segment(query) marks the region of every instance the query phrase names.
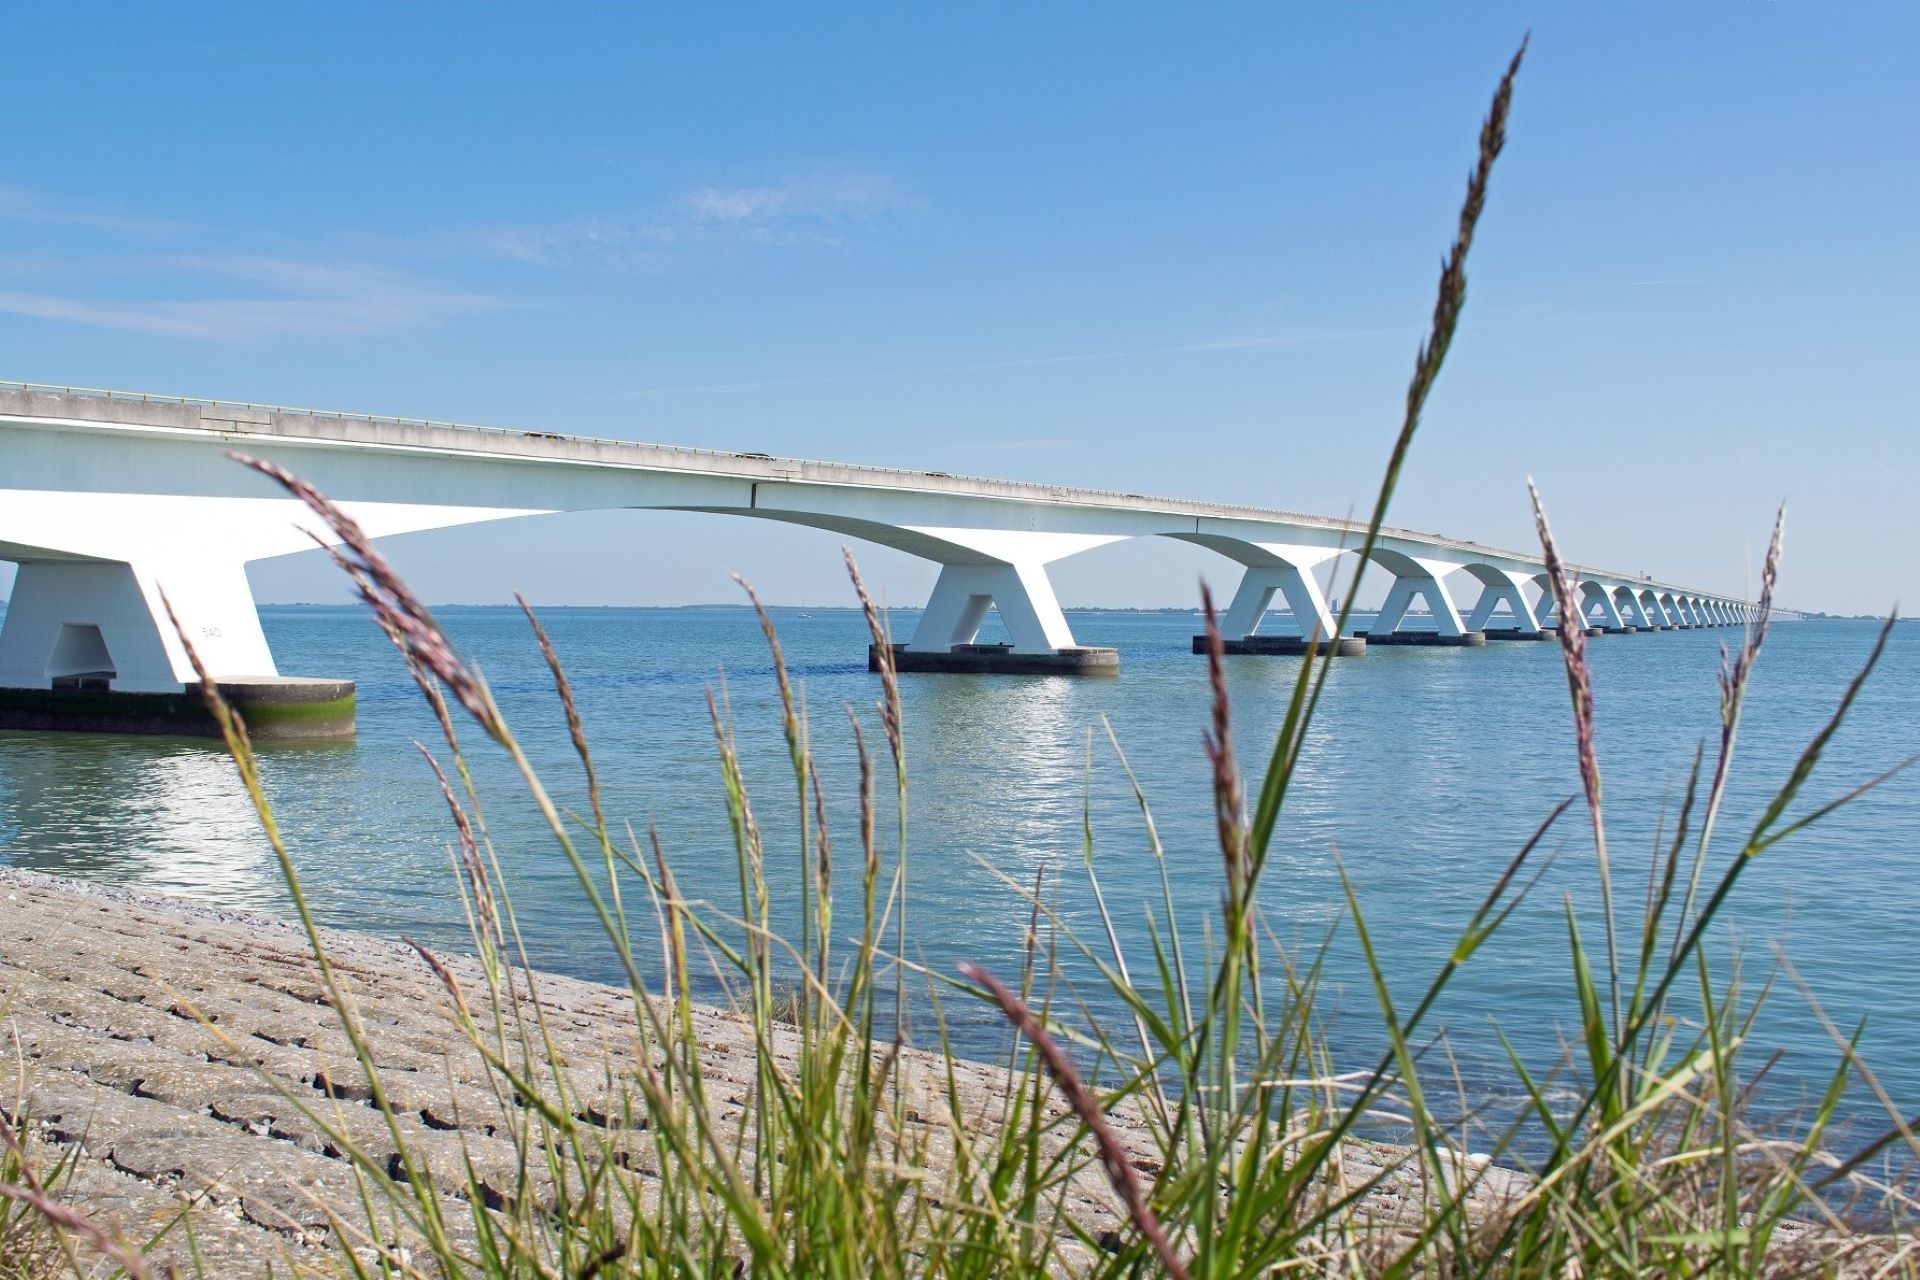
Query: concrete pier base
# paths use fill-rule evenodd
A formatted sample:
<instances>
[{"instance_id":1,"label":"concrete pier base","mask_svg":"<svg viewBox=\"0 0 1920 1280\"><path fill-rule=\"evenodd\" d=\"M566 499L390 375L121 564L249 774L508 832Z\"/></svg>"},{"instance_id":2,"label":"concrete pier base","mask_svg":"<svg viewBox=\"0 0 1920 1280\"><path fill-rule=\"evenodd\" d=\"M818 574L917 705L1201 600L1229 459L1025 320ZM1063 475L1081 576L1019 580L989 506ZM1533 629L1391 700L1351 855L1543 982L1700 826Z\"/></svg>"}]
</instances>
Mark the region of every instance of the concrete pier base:
<instances>
[{"instance_id":1,"label":"concrete pier base","mask_svg":"<svg viewBox=\"0 0 1920 1280\"><path fill-rule=\"evenodd\" d=\"M958 644L945 651L913 649L896 643L892 648L896 670L903 672L1028 675L1118 675L1119 665L1118 649L1098 647L1061 648L1050 653L1015 652L1009 644ZM880 671L878 646L869 645L868 671Z\"/></svg>"},{"instance_id":2,"label":"concrete pier base","mask_svg":"<svg viewBox=\"0 0 1920 1280\"><path fill-rule=\"evenodd\" d=\"M111 690L105 677L82 676L60 677L51 689L0 688L0 729L219 737L219 728L196 687L183 686L180 693L134 693ZM224 698L241 713L253 741L348 739L355 734L356 691L353 681L286 677L256 677L218 683Z\"/></svg>"},{"instance_id":3,"label":"concrete pier base","mask_svg":"<svg viewBox=\"0 0 1920 1280\"><path fill-rule=\"evenodd\" d=\"M1546 641L1556 639L1558 634L1554 629L1546 628L1536 631L1528 632L1510 628L1489 629L1484 633L1488 641Z\"/></svg>"},{"instance_id":4,"label":"concrete pier base","mask_svg":"<svg viewBox=\"0 0 1920 1280\"><path fill-rule=\"evenodd\" d=\"M1630 635L1635 634L1640 630L1636 626L1630 625L1624 625L1619 627L1608 627L1602 628L1603 634Z\"/></svg>"},{"instance_id":5,"label":"concrete pier base","mask_svg":"<svg viewBox=\"0 0 1920 1280\"><path fill-rule=\"evenodd\" d=\"M1585 628L1584 633L1587 637L1599 637L1607 634L1607 628L1595 625L1591 625Z\"/></svg>"},{"instance_id":6,"label":"concrete pier base","mask_svg":"<svg viewBox=\"0 0 1920 1280\"><path fill-rule=\"evenodd\" d=\"M1406 631L1377 634L1369 632L1356 633L1370 646L1393 645L1432 647L1479 647L1488 644L1487 632L1475 631L1452 636L1429 631Z\"/></svg>"},{"instance_id":7,"label":"concrete pier base","mask_svg":"<svg viewBox=\"0 0 1920 1280\"><path fill-rule=\"evenodd\" d=\"M1238 638L1223 638L1223 651L1229 655L1305 655L1309 648L1307 637L1291 635L1255 635ZM1366 638L1356 635L1343 637L1330 643L1323 638L1318 643L1318 651L1325 656L1364 656L1367 646ZM1192 637L1192 653L1203 654L1207 651L1207 636L1203 634Z\"/></svg>"}]
</instances>

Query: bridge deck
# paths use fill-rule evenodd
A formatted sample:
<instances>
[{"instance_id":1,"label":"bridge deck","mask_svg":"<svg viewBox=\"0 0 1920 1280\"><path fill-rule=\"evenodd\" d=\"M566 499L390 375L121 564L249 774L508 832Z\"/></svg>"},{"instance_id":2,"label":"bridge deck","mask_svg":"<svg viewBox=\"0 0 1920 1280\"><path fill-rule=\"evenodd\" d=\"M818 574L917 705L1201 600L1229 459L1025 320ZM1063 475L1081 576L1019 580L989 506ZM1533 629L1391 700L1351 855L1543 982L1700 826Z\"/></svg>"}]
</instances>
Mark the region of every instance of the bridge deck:
<instances>
[{"instance_id":1,"label":"bridge deck","mask_svg":"<svg viewBox=\"0 0 1920 1280\"><path fill-rule=\"evenodd\" d=\"M256 436L350 447L453 453L542 462L717 476L791 484L863 488L1205 519L1238 520L1337 533L1357 549L1367 530L1364 522L1243 504L1195 501L1134 493L643 442L580 434L523 430L434 420L0 380L0 417L55 418L83 425L210 431L229 437ZM1516 551L1430 532L1384 526L1381 535L1396 541L1497 561L1540 562L1538 551ZM1570 563L1569 570L1657 591L1687 591L1676 584ZM52 412L60 398L85 415L70 417Z\"/></svg>"}]
</instances>

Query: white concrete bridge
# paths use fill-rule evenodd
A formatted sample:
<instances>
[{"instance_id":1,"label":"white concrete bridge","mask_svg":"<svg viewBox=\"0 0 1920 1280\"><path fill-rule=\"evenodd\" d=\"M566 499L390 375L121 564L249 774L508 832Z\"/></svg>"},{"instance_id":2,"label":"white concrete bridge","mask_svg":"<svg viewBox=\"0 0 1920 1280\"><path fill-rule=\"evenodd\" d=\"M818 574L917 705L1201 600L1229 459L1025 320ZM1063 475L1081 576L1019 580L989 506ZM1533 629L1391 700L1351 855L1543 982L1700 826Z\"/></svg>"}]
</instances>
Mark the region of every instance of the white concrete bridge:
<instances>
[{"instance_id":1,"label":"white concrete bridge","mask_svg":"<svg viewBox=\"0 0 1920 1280\"><path fill-rule=\"evenodd\" d=\"M1244 567L1224 621L1225 634L1249 652L1288 646L1259 628L1277 593L1301 629L1330 639L1336 626L1314 570L1359 545L1365 526L1350 521L1233 505L422 421L0 382L0 557L20 565L0 640L0 689L47 689L83 676L112 691L178 694L195 676L159 602L163 588L214 676L238 681L276 675L243 568L248 562L310 549L311 515L267 480L224 456L235 449L270 459L318 485L375 536L540 514L617 507L724 513L820 528L922 556L942 566L931 597L903 653L935 664L955 654L1011 669L1084 668L1092 651L1076 644L1048 577L1048 564L1102 545L1144 536L1172 537L1211 548ZM1482 637L1537 638L1556 625L1539 555L1389 528L1372 555L1393 579L1370 642L1479 643ZM1615 631L1737 625L1751 614L1743 601L1666 582L1575 566L1586 626ZM1012 645L983 655L969 649L990 607L999 611ZM1407 625L1417 602L1431 615L1431 627Z\"/></svg>"}]
</instances>

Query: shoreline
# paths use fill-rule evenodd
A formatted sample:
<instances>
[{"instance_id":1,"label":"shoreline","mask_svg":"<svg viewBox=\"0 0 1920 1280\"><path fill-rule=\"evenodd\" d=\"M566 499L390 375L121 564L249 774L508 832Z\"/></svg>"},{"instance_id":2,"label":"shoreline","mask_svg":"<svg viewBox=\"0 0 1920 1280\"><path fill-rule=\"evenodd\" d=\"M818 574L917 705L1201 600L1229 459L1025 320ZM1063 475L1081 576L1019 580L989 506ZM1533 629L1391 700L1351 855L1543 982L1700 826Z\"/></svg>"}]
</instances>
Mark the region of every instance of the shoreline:
<instances>
[{"instance_id":1,"label":"shoreline","mask_svg":"<svg viewBox=\"0 0 1920 1280\"><path fill-rule=\"evenodd\" d=\"M289 1096L320 1110L362 1150L397 1169L396 1150L319 980L304 932L292 920L0 866L0 1041L17 1068L0 1087L0 1109L12 1115L22 1101L43 1143L79 1154L66 1199L139 1246L193 1204L194 1241L210 1274L250 1274L267 1264L328 1272L342 1263L328 1211L365 1232L353 1165ZM425 962L401 941L323 929L330 959L349 990L409 1150L423 1154L449 1222L471 1220L462 1162L471 1160L486 1199L540 1193L504 1136L512 1121L477 1055L451 1020L451 1001ZM621 1055L638 1051L633 1003L625 990L538 972L529 984L569 1065L580 1119L620 1146L621 1163L645 1180L658 1155L643 1130L620 1127ZM1015 1078L1004 1066L958 1060L951 1064L968 1123L954 1125L944 1099L946 1061L921 1049L902 1052L898 1074L911 1104L904 1141L920 1144L930 1168L951 1166L954 1141L980 1141ZM752 1023L728 1010L694 1007L698 1045L709 1080L749 1083L755 1063ZM1062 1210L1092 1235L1130 1230L1095 1161L1076 1174ZM1367 1201L1368 1218L1390 1229L1422 1196L1418 1168L1398 1168ZM1408 1158L1405 1148L1352 1139L1343 1151L1343 1176L1363 1183ZM1144 1169L1152 1161L1152 1141L1140 1116L1118 1107L1110 1121ZM1479 1194L1494 1200L1526 1185L1523 1174L1486 1168ZM183 1227L175 1221L150 1256L191 1266ZM476 960L441 957L467 990L485 994ZM712 1102L724 1122L740 1120L743 1098L735 1093ZM396 1226L387 1244L407 1247L406 1229Z\"/></svg>"}]
</instances>

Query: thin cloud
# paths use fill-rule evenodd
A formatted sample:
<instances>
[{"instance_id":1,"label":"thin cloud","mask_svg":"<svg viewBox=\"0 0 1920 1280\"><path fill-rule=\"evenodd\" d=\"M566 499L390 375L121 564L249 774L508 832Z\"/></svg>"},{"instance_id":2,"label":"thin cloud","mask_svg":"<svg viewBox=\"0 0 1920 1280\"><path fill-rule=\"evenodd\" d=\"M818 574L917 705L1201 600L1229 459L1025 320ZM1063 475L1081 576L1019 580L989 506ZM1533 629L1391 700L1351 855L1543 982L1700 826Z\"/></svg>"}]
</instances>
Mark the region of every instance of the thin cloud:
<instances>
[{"instance_id":1,"label":"thin cloud","mask_svg":"<svg viewBox=\"0 0 1920 1280\"><path fill-rule=\"evenodd\" d=\"M891 179L872 174L844 174L803 178L773 185L699 188L684 195L678 203L700 221L729 225L763 225L778 221L810 221L831 223L858 220L909 207L912 203Z\"/></svg>"},{"instance_id":2,"label":"thin cloud","mask_svg":"<svg viewBox=\"0 0 1920 1280\"><path fill-rule=\"evenodd\" d=\"M670 226L649 222L625 223L607 218L581 218L540 226L509 226L485 228L471 234L470 243L481 256L544 267L563 267L585 256L630 267L644 267L657 262L660 249L681 239L681 232Z\"/></svg>"},{"instance_id":3,"label":"thin cloud","mask_svg":"<svg viewBox=\"0 0 1920 1280\"><path fill-rule=\"evenodd\" d=\"M616 393L611 398L622 398L725 393L804 386L866 382L908 378L980 373L1071 364L1154 358L1189 354L1279 348L1385 336L1404 336L1415 331L1411 326L1385 328L1262 330L1159 346L1012 358L979 363L715 383L671 385L633 389Z\"/></svg>"},{"instance_id":4,"label":"thin cloud","mask_svg":"<svg viewBox=\"0 0 1920 1280\"><path fill-rule=\"evenodd\" d=\"M449 289L432 282L369 264L270 256L205 254L163 256L143 260L133 276L162 276L170 293L207 293L215 296L114 298L29 291L0 291L0 313L177 338L235 342L264 337L350 335L429 326L463 313L497 309L507 304L491 295ZM235 283L256 287L247 296L222 296L217 288Z\"/></svg>"},{"instance_id":5,"label":"thin cloud","mask_svg":"<svg viewBox=\"0 0 1920 1280\"><path fill-rule=\"evenodd\" d=\"M673 198L660 207L628 216L585 216L548 223L483 228L468 236L468 245L481 256L556 269L584 261L633 269L661 269L675 261L675 253L697 244L781 244L835 247L844 244L843 228L916 205L891 178L873 174L845 173L801 177L773 184L699 187Z\"/></svg>"},{"instance_id":6,"label":"thin cloud","mask_svg":"<svg viewBox=\"0 0 1920 1280\"><path fill-rule=\"evenodd\" d=\"M192 224L172 219L114 213L68 207L50 201L34 192L14 186L0 185L0 220L77 228L113 235L168 236L192 229Z\"/></svg>"},{"instance_id":7,"label":"thin cloud","mask_svg":"<svg viewBox=\"0 0 1920 1280\"><path fill-rule=\"evenodd\" d=\"M0 291L0 312L168 337L233 342L272 336L311 336L359 334L432 324L457 311L492 308L494 300L459 296L423 298L337 299L228 299L139 301L126 302L67 298L45 294Z\"/></svg>"},{"instance_id":8,"label":"thin cloud","mask_svg":"<svg viewBox=\"0 0 1920 1280\"><path fill-rule=\"evenodd\" d=\"M38 226L52 247L0 256L0 313L167 337L226 342L272 337L364 334L428 326L462 313L501 308L508 303L489 294L455 288L407 271L358 258L202 250L192 246L209 240L210 230L182 222L72 208L19 187L0 185L0 222ZM69 246L73 230L92 234L108 243L85 251ZM154 240L168 241L171 252L155 252Z\"/></svg>"}]
</instances>

